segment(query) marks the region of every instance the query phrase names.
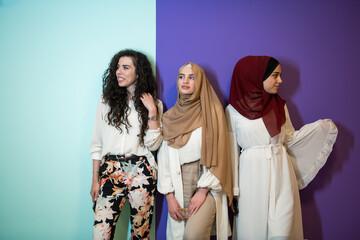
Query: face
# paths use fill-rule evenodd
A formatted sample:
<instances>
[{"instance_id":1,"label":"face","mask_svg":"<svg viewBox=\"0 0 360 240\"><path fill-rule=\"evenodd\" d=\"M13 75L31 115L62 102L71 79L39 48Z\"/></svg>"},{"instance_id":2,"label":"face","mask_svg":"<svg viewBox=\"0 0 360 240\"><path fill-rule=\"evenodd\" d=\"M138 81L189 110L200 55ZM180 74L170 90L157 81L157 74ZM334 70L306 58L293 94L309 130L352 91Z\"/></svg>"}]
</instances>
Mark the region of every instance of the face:
<instances>
[{"instance_id":1,"label":"face","mask_svg":"<svg viewBox=\"0 0 360 240\"><path fill-rule=\"evenodd\" d=\"M270 94L276 94L278 91L280 84L282 83L281 74L282 73L280 63L271 74L264 82L263 80L263 87L266 92Z\"/></svg>"},{"instance_id":2,"label":"face","mask_svg":"<svg viewBox=\"0 0 360 240\"><path fill-rule=\"evenodd\" d=\"M119 59L117 67L116 74L117 79L119 87L134 88L136 80L138 77L135 71L135 67L132 58L127 56L124 56Z\"/></svg>"},{"instance_id":3,"label":"face","mask_svg":"<svg viewBox=\"0 0 360 240\"><path fill-rule=\"evenodd\" d=\"M190 94L194 93L195 89L195 84L194 75L191 67L185 67L180 71L178 79L178 88L180 93L185 94Z\"/></svg>"}]
</instances>

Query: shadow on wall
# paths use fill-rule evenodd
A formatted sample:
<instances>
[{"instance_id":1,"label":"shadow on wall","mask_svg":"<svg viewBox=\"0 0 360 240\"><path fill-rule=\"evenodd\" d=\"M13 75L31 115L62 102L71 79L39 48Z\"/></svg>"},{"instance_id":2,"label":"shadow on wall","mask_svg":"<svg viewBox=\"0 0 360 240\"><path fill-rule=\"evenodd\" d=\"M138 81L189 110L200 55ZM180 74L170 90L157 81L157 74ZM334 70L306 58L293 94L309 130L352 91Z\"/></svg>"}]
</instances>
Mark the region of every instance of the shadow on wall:
<instances>
[{"instance_id":1,"label":"shadow on wall","mask_svg":"<svg viewBox=\"0 0 360 240\"><path fill-rule=\"evenodd\" d=\"M300 72L298 64L292 60L279 58L278 60L282 68L282 78L283 82L281 86L279 91L279 95L285 100L289 111L291 121L295 129L301 128L304 124L304 123L295 104L293 103L292 98L295 94L297 90L300 85Z\"/></svg>"},{"instance_id":2,"label":"shadow on wall","mask_svg":"<svg viewBox=\"0 0 360 240\"><path fill-rule=\"evenodd\" d=\"M210 67L206 66L204 66L203 69L205 73L205 75L209 81L224 108L228 105L228 102L227 95L223 93L219 85L218 79L215 73Z\"/></svg>"},{"instance_id":3,"label":"shadow on wall","mask_svg":"<svg viewBox=\"0 0 360 240\"><path fill-rule=\"evenodd\" d=\"M335 122L339 133L332 152L327 162L310 185L301 191L300 192L302 208L304 236L306 238L323 240L321 217L316 203L315 196L316 192L327 187L331 183L333 176L342 171L344 163L350 159L350 152L354 147L354 136L351 132L338 122ZM283 83L279 94L286 102L290 114L291 120L296 130L297 129L301 128L304 124L303 120L296 106L291 100L300 85L300 73L298 64L288 59L279 59L282 68L283 76ZM312 236L307 236L307 232L312 233ZM314 235L315 232L318 235Z\"/></svg>"},{"instance_id":4,"label":"shadow on wall","mask_svg":"<svg viewBox=\"0 0 360 240\"><path fill-rule=\"evenodd\" d=\"M163 91L164 93L164 83L161 77L160 71L157 65L156 68L156 74L155 78L156 76L157 92L157 98L161 100L163 103L163 111L164 113L167 109L166 105L163 100L164 98Z\"/></svg>"}]
</instances>

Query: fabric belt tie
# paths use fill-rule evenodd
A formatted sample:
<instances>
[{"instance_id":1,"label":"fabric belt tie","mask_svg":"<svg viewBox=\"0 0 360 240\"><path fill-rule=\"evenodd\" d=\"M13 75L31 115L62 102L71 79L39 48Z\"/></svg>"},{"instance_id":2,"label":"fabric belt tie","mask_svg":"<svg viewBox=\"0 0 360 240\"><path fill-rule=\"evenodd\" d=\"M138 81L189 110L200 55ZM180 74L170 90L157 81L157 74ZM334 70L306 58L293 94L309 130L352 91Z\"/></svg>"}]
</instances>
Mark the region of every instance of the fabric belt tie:
<instances>
[{"instance_id":1,"label":"fabric belt tie","mask_svg":"<svg viewBox=\"0 0 360 240\"><path fill-rule=\"evenodd\" d=\"M109 154L104 156L105 161L119 161L119 162L123 161L127 161L136 162L140 160L143 160L141 159L145 157L143 156L138 156L133 154L117 155L109 155Z\"/></svg>"}]
</instances>

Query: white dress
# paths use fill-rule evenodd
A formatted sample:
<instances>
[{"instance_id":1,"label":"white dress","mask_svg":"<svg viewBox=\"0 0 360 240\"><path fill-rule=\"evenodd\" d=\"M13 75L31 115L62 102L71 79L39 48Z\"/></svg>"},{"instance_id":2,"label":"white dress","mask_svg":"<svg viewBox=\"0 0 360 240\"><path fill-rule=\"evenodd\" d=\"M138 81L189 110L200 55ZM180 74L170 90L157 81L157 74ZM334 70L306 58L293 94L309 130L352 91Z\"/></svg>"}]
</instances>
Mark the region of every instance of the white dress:
<instances>
[{"instance_id":1,"label":"white dress","mask_svg":"<svg viewBox=\"0 0 360 240\"><path fill-rule=\"evenodd\" d=\"M316 175L319 170L325 163L331 151L337 135L337 128L331 120L320 120L302 127L299 131L295 131L291 123L288 112L285 105L286 121L283 125L279 134L273 137L269 135L262 119L248 120L230 105L225 110L229 130L231 154L233 167L234 187L234 196L239 196L239 213L235 220L233 236L237 239L258 240L270 239L275 240L292 239L297 240L303 239L303 234L300 199L298 190L304 188Z\"/></svg>"},{"instance_id":2,"label":"white dress","mask_svg":"<svg viewBox=\"0 0 360 240\"><path fill-rule=\"evenodd\" d=\"M200 127L192 132L191 136L187 144L180 149L176 149L168 146L166 141L163 141L158 153L158 191L164 195L173 191L176 199L181 207L184 207L183 196L183 187L181 169L181 165L187 163L199 160L201 156L201 146L202 128ZM231 234L229 226L228 215L227 196L222 190L219 180L203 165L203 172L197 184L197 188L208 187L215 200L216 208L216 231L217 239L227 239L230 234ZM166 235L168 240L182 240L184 235L185 227L184 221L175 221L168 213Z\"/></svg>"}]
</instances>

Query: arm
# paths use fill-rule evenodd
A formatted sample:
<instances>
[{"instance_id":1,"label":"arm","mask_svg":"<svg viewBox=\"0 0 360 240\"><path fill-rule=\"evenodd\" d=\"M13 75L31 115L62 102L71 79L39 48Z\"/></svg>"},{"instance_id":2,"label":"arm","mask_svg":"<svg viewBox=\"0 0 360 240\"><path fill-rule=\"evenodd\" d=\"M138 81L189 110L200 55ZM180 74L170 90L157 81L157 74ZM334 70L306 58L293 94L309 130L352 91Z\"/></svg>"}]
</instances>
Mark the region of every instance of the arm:
<instances>
[{"instance_id":1,"label":"arm","mask_svg":"<svg viewBox=\"0 0 360 240\"><path fill-rule=\"evenodd\" d=\"M100 163L101 161L93 159L93 169L92 184L90 194L92 198L92 201L95 202L97 200L100 186L99 181L99 169Z\"/></svg>"},{"instance_id":2,"label":"arm","mask_svg":"<svg viewBox=\"0 0 360 240\"><path fill-rule=\"evenodd\" d=\"M148 116L149 118L152 117L158 118L158 110L155 101L152 96L152 95L148 93L144 93L140 99L148 111ZM158 120L149 120L148 123L148 129L153 130L155 130L159 128L159 125Z\"/></svg>"},{"instance_id":3,"label":"arm","mask_svg":"<svg viewBox=\"0 0 360 240\"><path fill-rule=\"evenodd\" d=\"M103 138L103 128L102 130L104 105L103 101L102 96L101 96L98 102L98 104L95 119L93 133L91 140L90 147L90 152L92 156L92 159L97 160L101 160L102 156Z\"/></svg>"},{"instance_id":4,"label":"arm","mask_svg":"<svg viewBox=\"0 0 360 240\"><path fill-rule=\"evenodd\" d=\"M194 196L192 198L189 205L189 216L196 213L202 205L204 202L209 191L211 190L216 192L220 192L222 189L220 182L217 178L217 177L213 175L209 169L203 166L201 166L203 169L203 173L200 178L197 185L198 189Z\"/></svg>"},{"instance_id":5,"label":"arm","mask_svg":"<svg viewBox=\"0 0 360 240\"><path fill-rule=\"evenodd\" d=\"M225 111L225 114L227 122L229 138L230 155L232 166L233 185L234 187L233 192L235 197L239 196L239 162L240 148L238 144L237 144L235 132L234 133L235 125L233 121L232 122L230 111L228 106Z\"/></svg>"},{"instance_id":6,"label":"arm","mask_svg":"<svg viewBox=\"0 0 360 240\"><path fill-rule=\"evenodd\" d=\"M285 112L286 120L284 124L283 125L283 129L285 129L285 143L289 142L292 139L295 132L295 130L291 122L287 106L285 104L284 109L285 107Z\"/></svg>"},{"instance_id":7,"label":"arm","mask_svg":"<svg viewBox=\"0 0 360 240\"><path fill-rule=\"evenodd\" d=\"M209 191L209 188L208 188L202 187L204 188L198 188L197 192L195 194L191 199L189 206L188 213L190 217L192 214L196 214L197 212L204 202Z\"/></svg>"},{"instance_id":8,"label":"arm","mask_svg":"<svg viewBox=\"0 0 360 240\"><path fill-rule=\"evenodd\" d=\"M90 152L92 156L93 160L93 168L92 183L90 193L93 202L97 201L100 186L99 183L99 169L103 143L102 138L103 140L102 121L102 107L103 109L102 97L99 98L96 114L94 128L90 146Z\"/></svg>"},{"instance_id":9,"label":"arm","mask_svg":"<svg viewBox=\"0 0 360 240\"><path fill-rule=\"evenodd\" d=\"M171 170L169 164L170 159L171 161L169 154L169 150L166 141L164 141L161 146L158 153L158 191L166 196L166 198L168 205L168 211L170 216L175 220L184 220L184 219L178 210L180 206L174 195L175 190L172 183L171 176Z\"/></svg>"},{"instance_id":10,"label":"arm","mask_svg":"<svg viewBox=\"0 0 360 240\"><path fill-rule=\"evenodd\" d=\"M169 156L169 148L166 141L164 141L161 146L159 150L157 155L158 161L158 183L157 187L159 192L165 195L169 193L171 193L175 191L175 190L172 183L171 176L171 170L169 164L169 163L171 156Z\"/></svg>"},{"instance_id":11,"label":"arm","mask_svg":"<svg viewBox=\"0 0 360 240\"><path fill-rule=\"evenodd\" d=\"M183 216L180 214L179 210L180 206L178 202L175 197L173 192L166 194L166 198L168 206L168 210L169 214L173 219L178 221L183 220L185 220Z\"/></svg>"},{"instance_id":12,"label":"arm","mask_svg":"<svg viewBox=\"0 0 360 240\"><path fill-rule=\"evenodd\" d=\"M150 151L156 151L160 146L162 141L161 122L163 110L163 106L161 101L159 99L156 106L155 102L151 95L145 93L141 99L143 103L148 110L148 117L155 117L158 119L156 120L148 120L148 129L145 136L144 137L144 142L145 146L149 148Z\"/></svg>"}]
</instances>

